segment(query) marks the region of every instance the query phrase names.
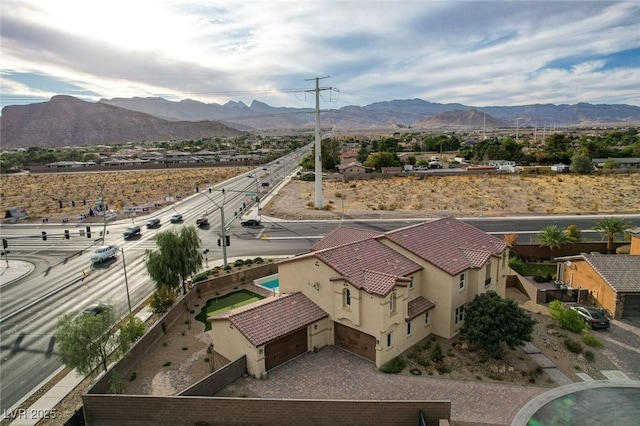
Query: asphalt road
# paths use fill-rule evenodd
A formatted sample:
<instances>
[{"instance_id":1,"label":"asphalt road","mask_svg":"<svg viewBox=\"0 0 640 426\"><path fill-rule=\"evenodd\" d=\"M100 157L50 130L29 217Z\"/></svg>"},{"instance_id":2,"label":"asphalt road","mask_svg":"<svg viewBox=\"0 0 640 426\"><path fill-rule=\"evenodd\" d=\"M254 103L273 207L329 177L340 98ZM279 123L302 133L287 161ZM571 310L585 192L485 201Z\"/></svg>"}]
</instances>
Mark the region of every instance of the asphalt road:
<instances>
[{"instance_id":1,"label":"asphalt road","mask_svg":"<svg viewBox=\"0 0 640 426\"><path fill-rule=\"evenodd\" d=\"M14 406L61 366L53 335L59 316L69 313L77 313L89 304L100 302L112 304L119 314L126 315L128 308L125 278L126 273L130 299L133 306L143 302L153 290L155 285L148 278L144 264L144 251L155 248L154 235L160 231L194 224L197 218L207 214L209 226L198 230L204 248L209 250L203 267L221 263L226 251L226 259L262 256L291 255L308 251L311 246L335 227L345 225L378 230L382 232L418 222L410 220L276 221L264 218L261 227L249 228L240 226L240 217L257 217L252 194L263 189L262 182L269 182L271 190L286 174L293 172L296 162L286 158L268 166L218 184L210 192L206 189L156 213L161 221L160 229L146 230L144 221L136 218L116 223L107 223L105 243L116 245L122 249L117 259L92 267L89 261L90 253L100 244L101 225L92 224L92 239L79 235L85 224L3 225L2 236L8 239L12 258L31 261L37 267L29 276L0 288L0 408L4 410ZM531 236L548 224L554 223L562 227L574 224L581 229L592 228L597 217L576 216L569 217L501 218L472 218L463 220L481 229L499 235L513 232ZM134 221L142 227L142 235L129 241L122 240L122 231ZM231 245L225 248L217 246L217 241L222 232L220 209L224 204L225 233L230 236ZM184 216L183 224L170 224L168 218L177 212ZM624 217L632 223L640 227L640 215ZM71 239L64 239L64 229L70 229ZM42 230L48 233L47 242L41 239Z\"/></svg>"}]
</instances>

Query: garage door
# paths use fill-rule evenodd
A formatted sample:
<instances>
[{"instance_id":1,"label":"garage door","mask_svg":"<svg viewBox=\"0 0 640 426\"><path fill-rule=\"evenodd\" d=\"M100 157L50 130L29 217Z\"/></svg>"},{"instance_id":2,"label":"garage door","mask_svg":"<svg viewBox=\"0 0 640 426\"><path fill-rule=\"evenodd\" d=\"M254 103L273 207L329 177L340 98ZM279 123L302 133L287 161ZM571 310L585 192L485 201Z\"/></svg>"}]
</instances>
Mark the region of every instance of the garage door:
<instances>
[{"instance_id":1,"label":"garage door","mask_svg":"<svg viewBox=\"0 0 640 426\"><path fill-rule=\"evenodd\" d=\"M636 317L640 317L640 295L625 295L624 305L623 312L623 318Z\"/></svg>"},{"instance_id":2,"label":"garage door","mask_svg":"<svg viewBox=\"0 0 640 426\"><path fill-rule=\"evenodd\" d=\"M375 362L376 360L375 347L376 345L374 337L362 332L343 325L338 323L334 323L334 335L335 345L343 348L358 355Z\"/></svg>"},{"instance_id":3,"label":"garage door","mask_svg":"<svg viewBox=\"0 0 640 426\"><path fill-rule=\"evenodd\" d=\"M307 342L307 329L305 326L304 328L289 334L281 338L270 343L265 346L265 368L268 370L281 364L293 358L306 352L308 347Z\"/></svg>"}]
</instances>

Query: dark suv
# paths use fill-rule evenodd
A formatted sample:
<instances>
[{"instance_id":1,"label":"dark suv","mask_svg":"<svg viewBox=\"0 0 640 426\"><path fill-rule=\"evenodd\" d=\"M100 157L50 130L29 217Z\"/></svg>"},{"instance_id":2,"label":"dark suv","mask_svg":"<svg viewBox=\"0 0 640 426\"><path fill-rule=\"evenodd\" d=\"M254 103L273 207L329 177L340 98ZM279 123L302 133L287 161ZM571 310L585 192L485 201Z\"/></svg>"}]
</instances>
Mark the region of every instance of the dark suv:
<instances>
[{"instance_id":1,"label":"dark suv","mask_svg":"<svg viewBox=\"0 0 640 426\"><path fill-rule=\"evenodd\" d=\"M140 227L136 225L136 226L127 227L123 234L124 238L128 239L141 234L140 229Z\"/></svg>"},{"instance_id":2,"label":"dark suv","mask_svg":"<svg viewBox=\"0 0 640 426\"><path fill-rule=\"evenodd\" d=\"M156 228L160 226L160 219L158 218L152 218L147 221L146 226L149 229Z\"/></svg>"}]
</instances>

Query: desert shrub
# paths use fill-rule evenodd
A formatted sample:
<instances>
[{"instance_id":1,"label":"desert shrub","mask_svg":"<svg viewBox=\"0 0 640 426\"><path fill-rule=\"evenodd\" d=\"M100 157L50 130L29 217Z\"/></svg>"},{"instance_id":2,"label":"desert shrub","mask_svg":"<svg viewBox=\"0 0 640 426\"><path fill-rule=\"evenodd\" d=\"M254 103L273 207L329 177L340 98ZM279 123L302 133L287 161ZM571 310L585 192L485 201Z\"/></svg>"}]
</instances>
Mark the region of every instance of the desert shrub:
<instances>
[{"instance_id":1,"label":"desert shrub","mask_svg":"<svg viewBox=\"0 0 640 426\"><path fill-rule=\"evenodd\" d=\"M380 372L381 371L388 374L397 374L401 372L406 366L406 360L401 357L395 357L380 368Z\"/></svg>"},{"instance_id":2,"label":"desert shrub","mask_svg":"<svg viewBox=\"0 0 640 426\"><path fill-rule=\"evenodd\" d=\"M326 211L329 211L334 210L334 206L330 203L329 204L325 204L322 209Z\"/></svg>"},{"instance_id":3,"label":"desert shrub","mask_svg":"<svg viewBox=\"0 0 640 426\"><path fill-rule=\"evenodd\" d=\"M576 354L580 354L581 353L583 349L581 344L572 339L568 337L564 339L564 344L567 349L571 352Z\"/></svg>"},{"instance_id":4,"label":"desert shrub","mask_svg":"<svg viewBox=\"0 0 640 426\"><path fill-rule=\"evenodd\" d=\"M244 261L241 259L237 259L233 264L234 267L240 267L244 265Z\"/></svg>"},{"instance_id":5,"label":"desert shrub","mask_svg":"<svg viewBox=\"0 0 640 426\"><path fill-rule=\"evenodd\" d=\"M588 362L592 362L595 361L595 354L594 352L590 350L586 350L584 354L585 358Z\"/></svg>"},{"instance_id":6,"label":"desert shrub","mask_svg":"<svg viewBox=\"0 0 640 426\"><path fill-rule=\"evenodd\" d=\"M229 271L232 269L232 266L227 264L227 265L224 266L223 269L224 270L228 272Z\"/></svg>"},{"instance_id":7,"label":"desert shrub","mask_svg":"<svg viewBox=\"0 0 640 426\"><path fill-rule=\"evenodd\" d=\"M260 264L264 263L264 261L261 257L257 257L253 259L253 262L256 264Z\"/></svg>"},{"instance_id":8,"label":"desert shrub","mask_svg":"<svg viewBox=\"0 0 640 426\"><path fill-rule=\"evenodd\" d=\"M420 355L416 358L416 362L421 366L426 368L427 367L430 365L430 362L424 357Z\"/></svg>"},{"instance_id":9,"label":"desert shrub","mask_svg":"<svg viewBox=\"0 0 640 426\"><path fill-rule=\"evenodd\" d=\"M129 381L133 381L135 380L137 375L136 376L136 372L132 372L129 378Z\"/></svg>"},{"instance_id":10,"label":"desert shrub","mask_svg":"<svg viewBox=\"0 0 640 426\"><path fill-rule=\"evenodd\" d=\"M209 275L209 271L205 271L195 275L192 279L192 283L195 283L206 280L207 279Z\"/></svg>"},{"instance_id":11,"label":"desert shrub","mask_svg":"<svg viewBox=\"0 0 640 426\"><path fill-rule=\"evenodd\" d=\"M539 271L534 274L533 279L538 283L547 282L546 277L546 276L539 272Z\"/></svg>"},{"instance_id":12,"label":"desert shrub","mask_svg":"<svg viewBox=\"0 0 640 426\"><path fill-rule=\"evenodd\" d=\"M549 304L549 308L551 317L558 321L559 326L563 329L565 329L575 333L580 333L584 330L585 324L581 316L576 311L564 308L564 304L560 301L554 300Z\"/></svg>"},{"instance_id":13,"label":"desert shrub","mask_svg":"<svg viewBox=\"0 0 640 426\"><path fill-rule=\"evenodd\" d=\"M343 196L341 192L335 192L334 195L336 198L342 198L342 196Z\"/></svg>"},{"instance_id":14,"label":"desert shrub","mask_svg":"<svg viewBox=\"0 0 640 426\"><path fill-rule=\"evenodd\" d=\"M430 356L431 360L438 363L443 361L444 357L440 343L437 343L433 349L431 351Z\"/></svg>"},{"instance_id":15,"label":"desert shrub","mask_svg":"<svg viewBox=\"0 0 640 426\"><path fill-rule=\"evenodd\" d=\"M300 180L305 181L315 181L315 174L311 173L306 173L300 177Z\"/></svg>"},{"instance_id":16,"label":"desert shrub","mask_svg":"<svg viewBox=\"0 0 640 426\"><path fill-rule=\"evenodd\" d=\"M504 378L501 374L493 372L492 372L488 374L488 378L492 379L493 380L500 381L504 380Z\"/></svg>"},{"instance_id":17,"label":"desert shrub","mask_svg":"<svg viewBox=\"0 0 640 426\"><path fill-rule=\"evenodd\" d=\"M171 365L171 361L166 361L163 365L163 367L167 367Z\"/></svg>"},{"instance_id":18,"label":"desert shrub","mask_svg":"<svg viewBox=\"0 0 640 426\"><path fill-rule=\"evenodd\" d=\"M251 265L255 262L251 259L246 259L245 261L245 265Z\"/></svg>"},{"instance_id":19,"label":"desert shrub","mask_svg":"<svg viewBox=\"0 0 640 426\"><path fill-rule=\"evenodd\" d=\"M590 334L587 334L583 335L583 340L586 345L593 347L602 347L604 346L602 342L596 337Z\"/></svg>"},{"instance_id":20,"label":"desert shrub","mask_svg":"<svg viewBox=\"0 0 640 426\"><path fill-rule=\"evenodd\" d=\"M153 293L151 297L150 303L150 307L153 313L163 313L167 311L175 302L176 296L174 291L166 285L163 285Z\"/></svg>"},{"instance_id":21,"label":"desert shrub","mask_svg":"<svg viewBox=\"0 0 640 426\"><path fill-rule=\"evenodd\" d=\"M440 374L446 374L451 372L451 368L446 365L442 363L440 363L435 366L436 371Z\"/></svg>"}]
</instances>

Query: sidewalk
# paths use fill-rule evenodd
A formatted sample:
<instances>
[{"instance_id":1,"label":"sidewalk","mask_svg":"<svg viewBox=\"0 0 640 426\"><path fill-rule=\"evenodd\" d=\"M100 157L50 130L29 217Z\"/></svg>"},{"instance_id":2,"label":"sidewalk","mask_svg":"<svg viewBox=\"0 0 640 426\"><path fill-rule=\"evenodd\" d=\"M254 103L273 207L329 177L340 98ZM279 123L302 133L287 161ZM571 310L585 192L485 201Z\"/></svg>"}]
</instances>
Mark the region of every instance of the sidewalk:
<instances>
[{"instance_id":1,"label":"sidewalk","mask_svg":"<svg viewBox=\"0 0 640 426\"><path fill-rule=\"evenodd\" d=\"M11 283L31 273L35 268L33 264L29 262L17 260L13 260L9 259L8 261L3 258L0 261L0 287Z\"/></svg>"}]
</instances>

